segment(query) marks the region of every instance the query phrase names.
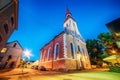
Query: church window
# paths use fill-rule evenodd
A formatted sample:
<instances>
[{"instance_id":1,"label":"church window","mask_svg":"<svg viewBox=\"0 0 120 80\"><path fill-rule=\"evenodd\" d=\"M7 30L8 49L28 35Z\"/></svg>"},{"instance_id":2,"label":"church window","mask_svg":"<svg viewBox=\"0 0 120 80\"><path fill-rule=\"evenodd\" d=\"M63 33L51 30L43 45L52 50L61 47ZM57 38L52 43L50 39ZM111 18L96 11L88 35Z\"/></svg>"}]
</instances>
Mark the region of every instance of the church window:
<instances>
[{"instance_id":1,"label":"church window","mask_svg":"<svg viewBox=\"0 0 120 80\"><path fill-rule=\"evenodd\" d=\"M82 49L79 45L78 47L78 51L82 53Z\"/></svg>"},{"instance_id":2,"label":"church window","mask_svg":"<svg viewBox=\"0 0 120 80\"><path fill-rule=\"evenodd\" d=\"M48 62L50 60L51 50L51 48L49 48L48 51Z\"/></svg>"},{"instance_id":3,"label":"church window","mask_svg":"<svg viewBox=\"0 0 120 80\"><path fill-rule=\"evenodd\" d=\"M74 59L74 53L75 55L74 47L72 43L70 43L71 54L73 59Z\"/></svg>"},{"instance_id":4,"label":"church window","mask_svg":"<svg viewBox=\"0 0 120 80\"><path fill-rule=\"evenodd\" d=\"M45 60L46 56L45 58L46 54L46 51L44 51L43 58L44 62Z\"/></svg>"},{"instance_id":5,"label":"church window","mask_svg":"<svg viewBox=\"0 0 120 80\"><path fill-rule=\"evenodd\" d=\"M57 59L59 55L59 46L60 45L56 44L55 49L55 59Z\"/></svg>"}]
</instances>

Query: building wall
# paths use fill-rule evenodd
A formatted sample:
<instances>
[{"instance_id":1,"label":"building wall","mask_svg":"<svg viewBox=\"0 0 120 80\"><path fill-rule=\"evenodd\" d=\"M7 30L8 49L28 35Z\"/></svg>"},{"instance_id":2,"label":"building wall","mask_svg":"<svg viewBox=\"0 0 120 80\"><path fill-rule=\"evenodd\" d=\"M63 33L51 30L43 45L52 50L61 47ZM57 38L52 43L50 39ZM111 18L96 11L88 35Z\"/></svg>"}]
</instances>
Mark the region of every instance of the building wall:
<instances>
[{"instance_id":1,"label":"building wall","mask_svg":"<svg viewBox=\"0 0 120 80\"><path fill-rule=\"evenodd\" d=\"M61 66L64 68L65 67L62 60L60 59L64 58L64 54L63 56L64 52L63 45L63 34L65 33L62 33L58 36L57 36L49 43L42 48L40 54L40 61L39 59L40 63L39 61L39 67L42 66L43 66L48 69L53 69L51 70L59 69L58 65L58 63L60 67ZM58 57L57 59L54 59L55 54L54 56L55 50L54 51L55 47L56 44L60 45L59 46L59 50L60 48L59 52ZM51 49L50 61L49 59L48 61L48 50Z\"/></svg>"},{"instance_id":2,"label":"building wall","mask_svg":"<svg viewBox=\"0 0 120 80\"><path fill-rule=\"evenodd\" d=\"M21 57L22 55L23 50L18 44L18 42L15 47L14 44L17 42L14 42L9 44L8 44L4 47L7 48L6 52L5 53L1 53L0 56L3 57L1 61L1 64L3 68L14 68L19 66ZM11 59L8 60L8 57L11 56Z\"/></svg>"},{"instance_id":3,"label":"building wall","mask_svg":"<svg viewBox=\"0 0 120 80\"><path fill-rule=\"evenodd\" d=\"M0 52L1 50L5 45L8 39L14 30L15 29L17 29L17 16L18 12L17 14L18 7L18 3L16 3L18 1L17 0L6 0L6 2L3 0L1 0L0 3ZM5 24L8 28L7 31L9 32L6 33L4 26L5 28ZM16 1L15 3L14 1L15 1Z\"/></svg>"},{"instance_id":4,"label":"building wall","mask_svg":"<svg viewBox=\"0 0 120 80\"><path fill-rule=\"evenodd\" d=\"M69 34L66 34L66 41L67 47L66 45L67 49L67 56L66 65L67 69L81 69L79 68L84 69L90 69L91 67L88 54L86 47L86 46L85 42L84 42L77 38ZM72 42L74 49L74 57L76 58L72 58L72 55L70 45ZM82 51L80 53L78 50L78 45L80 47Z\"/></svg>"},{"instance_id":5,"label":"building wall","mask_svg":"<svg viewBox=\"0 0 120 80\"><path fill-rule=\"evenodd\" d=\"M86 44L82 41L81 40L76 38L77 37L74 37L71 35L64 33L62 33L62 34L58 36L48 44L44 47L41 50L40 58L39 67L42 66L43 66L47 69L52 70L68 70L83 69L91 69L91 67L88 54L86 47ZM57 43L60 44L60 49L59 58L58 58L55 60L54 58L55 46ZM75 53L74 51L75 55L74 53L75 57L73 60L71 53L70 43L73 43L75 51ZM50 57L50 60L48 60L48 50L51 49L51 53L52 53ZM79 52L78 54L78 45L81 46L82 51L81 53Z\"/></svg>"}]
</instances>

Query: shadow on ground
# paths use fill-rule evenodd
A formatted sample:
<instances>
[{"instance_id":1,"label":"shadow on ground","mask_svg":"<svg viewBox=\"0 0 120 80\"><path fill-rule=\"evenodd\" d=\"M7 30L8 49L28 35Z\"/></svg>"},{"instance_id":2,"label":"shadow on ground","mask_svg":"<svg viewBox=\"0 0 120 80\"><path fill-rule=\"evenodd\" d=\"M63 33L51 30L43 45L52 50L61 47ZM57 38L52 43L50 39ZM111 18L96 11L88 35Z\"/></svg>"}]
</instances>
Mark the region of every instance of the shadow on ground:
<instances>
[{"instance_id":1,"label":"shadow on ground","mask_svg":"<svg viewBox=\"0 0 120 80\"><path fill-rule=\"evenodd\" d=\"M0 69L0 73L8 72L9 71L14 70L12 69ZM0 80L1 80L1 79L0 78Z\"/></svg>"},{"instance_id":2,"label":"shadow on ground","mask_svg":"<svg viewBox=\"0 0 120 80\"><path fill-rule=\"evenodd\" d=\"M21 75L28 74L28 72L23 73L13 74L14 75Z\"/></svg>"},{"instance_id":3,"label":"shadow on ground","mask_svg":"<svg viewBox=\"0 0 120 80\"><path fill-rule=\"evenodd\" d=\"M7 77L0 77L0 80L9 80L11 78Z\"/></svg>"},{"instance_id":4,"label":"shadow on ground","mask_svg":"<svg viewBox=\"0 0 120 80\"><path fill-rule=\"evenodd\" d=\"M19 75L18 80L24 80L22 79L28 80L32 80L30 76L20 76Z\"/></svg>"}]
</instances>

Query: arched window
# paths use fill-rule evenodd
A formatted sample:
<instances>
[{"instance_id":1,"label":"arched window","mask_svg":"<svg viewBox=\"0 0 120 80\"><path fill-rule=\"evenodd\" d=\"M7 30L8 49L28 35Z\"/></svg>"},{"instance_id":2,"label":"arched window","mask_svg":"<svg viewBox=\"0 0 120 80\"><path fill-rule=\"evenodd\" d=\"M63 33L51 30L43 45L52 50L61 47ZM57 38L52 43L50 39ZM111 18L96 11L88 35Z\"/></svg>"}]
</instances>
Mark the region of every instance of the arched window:
<instances>
[{"instance_id":1,"label":"arched window","mask_svg":"<svg viewBox=\"0 0 120 80\"><path fill-rule=\"evenodd\" d=\"M5 23L3 26L4 26L4 29L6 33L7 35L9 30L8 28L8 24Z\"/></svg>"},{"instance_id":2,"label":"arched window","mask_svg":"<svg viewBox=\"0 0 120 80\"><path fill-rule=\"evenodd\" d=\"M48 51L48 62L50 60L51 52L51 48L49 48Z\"/></svg>"},{"instance_id":3,"label":"arched window","mask_svg":"<svg viewBox=\"0 0 120 80\"><path fill-rule=\"evenodd\" d=\"M43 58L44 62L45 61L46 55L46 51L44 51Z\"/></svg>"},{"instance_id":4,"label":"arched window","mask_svg":"<svg viewBox=\"0 0 120 80\"><path fill-rule=\"evenodd\" d=\"M72 43L70 43L71 54L73 59L75 58L74 55L75 51L74 53L74 47Z\"/></svg>"},{"instance_id":5,"label":"arched window","mask_svg":"<svg viewBox=\"0 0 120 80\"><path fill-rule=\"evenodd\" d=\"M57 59L59 55L59 45L57 43L55 46L55 55L54 53L55 57L53 58Z\"/></svg>"},{"instance_id":6,"label":"arched window","mask_svg":"<svg viewBox=\"0 0 120 80\"><path fill-rule=\"evenodd\" d=\"M82 53L82 49L79 45L78 47L78 51Z\"/></svg>"},{"instance_id":7,"label":"arched window","mask_svg":"<svg viewBox=\"0 0 120 80\"><path fill-rule=\"evenodd\" d=\"M11 19L11 23L13 27L14 22L14 18L12 16Z\"/></svg>"}]
</instances>

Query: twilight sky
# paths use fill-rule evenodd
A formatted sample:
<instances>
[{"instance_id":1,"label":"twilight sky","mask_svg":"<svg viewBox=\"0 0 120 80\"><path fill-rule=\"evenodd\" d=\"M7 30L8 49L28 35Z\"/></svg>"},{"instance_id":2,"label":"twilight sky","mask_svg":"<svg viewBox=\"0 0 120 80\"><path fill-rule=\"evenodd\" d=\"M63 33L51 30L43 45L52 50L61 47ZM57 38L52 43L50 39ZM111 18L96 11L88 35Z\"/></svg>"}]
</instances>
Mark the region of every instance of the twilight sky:
<instances>
[{"instance_id":1,"label":"twilight sky","mask_svg":"<svg viewBox=\"0 0 120 80\"><path fill-rule=\"evenodd\" d=\"M24 49L30 49L33 55L30 59L31 60L35 60L39 59L40 55L40 49L47 43L63 30L63 23L65 19L65 15L66 7L67 5L68 7L71 12L73 17L76 21L78 25L78 28L81 34L85 40L89 39L93 39L96 38L99 33L104 32L108 32L108 30L105 25L107 23L119 17L120 17L120 0L19 0L19 17L18 30L13 33L8 42L11 42L17 39Z\"/></svg>"}]
</instances>

